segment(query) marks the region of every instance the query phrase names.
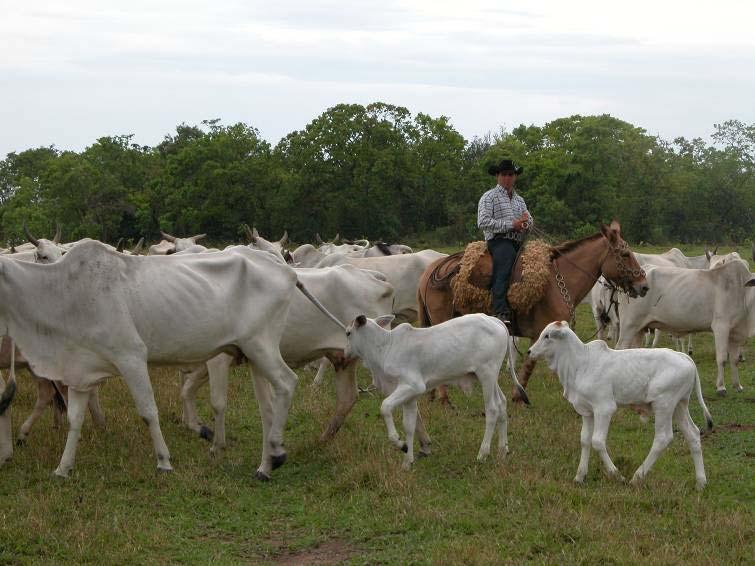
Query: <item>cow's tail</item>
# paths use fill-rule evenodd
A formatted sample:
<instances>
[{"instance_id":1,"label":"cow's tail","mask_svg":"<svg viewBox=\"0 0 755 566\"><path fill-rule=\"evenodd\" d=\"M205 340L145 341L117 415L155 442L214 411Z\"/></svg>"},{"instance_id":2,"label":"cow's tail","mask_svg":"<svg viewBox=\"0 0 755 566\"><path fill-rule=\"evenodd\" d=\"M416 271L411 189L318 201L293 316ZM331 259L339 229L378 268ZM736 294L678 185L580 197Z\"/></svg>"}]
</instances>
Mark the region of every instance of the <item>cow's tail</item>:
<instances>
[{"instance_id":1,"label":"cow's tail","mask_svg":"<svg viewBox=\"0 0 755 566\"><path fill-rule=\"evenodd\" d=\"M296 286L314 305L345 332L347 327L337 318L324 307L317 298L312 295L309 292L300 281L297 280Z\"/></svg>"},{"instance_id":2,"label":"cow's tail","mask_svg":"<svg viewBox=\"0 0 755 566\"><path fill-rule=\"evenodd\" d=\"M518 392L522 400L525 404L530 405L528 397L525 390L520 383L517 376L514 363L514 340L512 336L508 334L507 339L507 352L510 374L514 383L514 385Z\"/></svg>"},{"instance_id":3,"label":"cow's tail","mask_svg":"<svg viewBox=\"0 0 755 566\"><path fill-rule=\"evenodd\" d=\"M712 417L705 403L703 398L699 373L695 366L695 385L697 397L699 403L703 410L705 416L706 422L706 427L708 432L712 431L714 426L713 422Z\"/></svg>"},{"instance_id":4,"label":"cow's tail","mask_svg":"<svg viewBox=\"0 0 755 566\"><path fill-rule=\"evenodd\" d=\"M10 342L11 354L11 359L9 379L5 386L3 393L0 396L0 417L4 414L10 405L14 398L16 393L15 358L15 345L12 338Z\"/></svg>"},{"instance_id":5,"label":"cow's tail","mask_svg":"<svg viewBox=\"0 0 755 566\"><path fill-rule=\"evenodd\" d=\"M427 289L426 288L424 296L421 289L418 285L417 294L417 300L418 312L420 327L425 328L432 326L432 323L426 302L426 293Z\"/></svg>"}]
</instances>

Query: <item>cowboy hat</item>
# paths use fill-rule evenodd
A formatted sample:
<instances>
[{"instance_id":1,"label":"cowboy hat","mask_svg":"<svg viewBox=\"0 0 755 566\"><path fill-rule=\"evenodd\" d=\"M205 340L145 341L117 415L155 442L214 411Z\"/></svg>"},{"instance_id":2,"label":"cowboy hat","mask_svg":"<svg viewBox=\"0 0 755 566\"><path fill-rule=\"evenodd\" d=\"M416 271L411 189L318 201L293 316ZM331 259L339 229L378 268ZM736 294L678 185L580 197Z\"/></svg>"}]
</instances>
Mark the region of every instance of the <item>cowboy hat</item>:
<instances>
[{"instance_id":1,"label":"cowboy hat","mask_svg":"<svg viewBox=\"0 0 755 566\"><path fill-rule=\"evenodd\" d=\"M511 159L504 159L497 165L491 165L488 169L488 173L491 175L496 175L502 172L512 172L517 175L521 174L523 171L523 167L517 167Z\"/></svg>"}]
</instances>

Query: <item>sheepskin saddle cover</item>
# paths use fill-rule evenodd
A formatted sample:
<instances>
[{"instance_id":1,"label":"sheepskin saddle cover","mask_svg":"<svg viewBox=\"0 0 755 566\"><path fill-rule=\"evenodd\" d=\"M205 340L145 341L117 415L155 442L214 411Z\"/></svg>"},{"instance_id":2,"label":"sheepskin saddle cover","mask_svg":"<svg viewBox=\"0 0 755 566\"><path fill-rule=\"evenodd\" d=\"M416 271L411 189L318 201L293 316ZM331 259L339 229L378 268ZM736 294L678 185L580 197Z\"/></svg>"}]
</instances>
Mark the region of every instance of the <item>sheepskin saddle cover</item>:
<instances>
[{"instance_id":1,"label":"sheepskin saddle cover","mask_svg":"<svg viewBox=\"0 0 755 566\"><path fill-rule=\"evenodd\" d=\"M550 277L551 247L542 240L535 240L527 243L523 251L519 256L513 270L512 281L508 293L509 304L517 314L527 314L534 305L542 299ZM456 306L463 310L478 310L488 313L492 313L490 288L492 275L492 259L483 240L468 244L460 261L458 271L451 281Z\"/></svg>"}]
</instances>

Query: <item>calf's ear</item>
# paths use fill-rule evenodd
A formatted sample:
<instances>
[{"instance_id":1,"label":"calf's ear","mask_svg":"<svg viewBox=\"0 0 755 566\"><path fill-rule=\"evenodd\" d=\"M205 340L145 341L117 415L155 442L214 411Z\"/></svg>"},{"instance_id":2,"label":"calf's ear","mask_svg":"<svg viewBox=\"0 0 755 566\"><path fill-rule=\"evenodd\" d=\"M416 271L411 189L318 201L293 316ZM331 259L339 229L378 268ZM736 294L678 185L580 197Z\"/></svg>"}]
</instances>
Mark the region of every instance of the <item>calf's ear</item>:
<instances>
[{"instance_id":1,"label":"calf's ear","mask_svg":"<svg viewBox=\"0 0 755 566\"><path fill-rule=\"evenodd\" d=\"M395 316L391 314L389 315L383 315L375 319L375 321L381 328L389 329L392 322L395 318Z\"/></svg>"}]
</instances>

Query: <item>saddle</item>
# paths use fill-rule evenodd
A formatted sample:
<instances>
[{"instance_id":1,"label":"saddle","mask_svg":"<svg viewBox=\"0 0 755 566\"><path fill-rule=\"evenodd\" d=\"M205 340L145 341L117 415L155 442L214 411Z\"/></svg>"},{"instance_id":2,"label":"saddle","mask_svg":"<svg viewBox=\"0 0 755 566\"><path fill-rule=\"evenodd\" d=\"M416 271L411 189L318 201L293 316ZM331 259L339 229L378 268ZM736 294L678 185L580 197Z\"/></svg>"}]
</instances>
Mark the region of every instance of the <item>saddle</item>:
<instances>
[{"instance_id":1,"label":"saddle","mask_svg":"<svg viewBox=\"0 0 755 566\"><path fill-rule=\"evenodd\" d=\"M464 251L451 255L438 265L431 275L430 282L433 287L440 288L452 287L454 293L454 303L460 310L468 312L485 312L491 315L491 295L490 291L493 263L485 242L477 241L469 244ZM516 315L526 314L542 297L551 274L551 246L540 240L535 240L522 247L517 255L512 272L508 294L510 306Z\"/></svg>"}]
</instances>

